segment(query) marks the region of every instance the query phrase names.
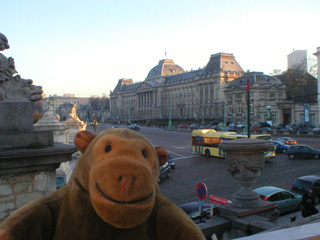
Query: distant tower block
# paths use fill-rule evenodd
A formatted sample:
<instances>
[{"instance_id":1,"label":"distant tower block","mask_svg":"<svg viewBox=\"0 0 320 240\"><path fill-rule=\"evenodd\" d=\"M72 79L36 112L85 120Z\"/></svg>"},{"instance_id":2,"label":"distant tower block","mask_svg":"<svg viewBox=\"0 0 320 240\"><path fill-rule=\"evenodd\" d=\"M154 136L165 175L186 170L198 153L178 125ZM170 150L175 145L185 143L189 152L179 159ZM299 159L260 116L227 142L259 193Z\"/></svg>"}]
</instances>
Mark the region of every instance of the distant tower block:
<instances>
[{"instance_id":1,"label":"distant tower block","mask_svg":"<svg viewBox=\"0 0 320 240\"><path fill-rule=\"evenodd\" d=\"M320 60L320 47L318 47L317 50L317 52L313 54L317 57L317 64L318 62L317 67L318 67L317 71L318 89L318 94L317 99L318 99L319 115L319 123L318 123L320 126L320 66L319 68Z\"/></svg>"},{"instance_id":2,"label":"distant tower block","mask_svg":"<svg viewBox=\"0 0 320 240\"><path fill-rule=\"evenodd\" d=\"M287 68L290 69L298 67L302 67L306 72L307 70L307 50L294 50L293 52L287 55Z\"/></svg>"}]
</instances>

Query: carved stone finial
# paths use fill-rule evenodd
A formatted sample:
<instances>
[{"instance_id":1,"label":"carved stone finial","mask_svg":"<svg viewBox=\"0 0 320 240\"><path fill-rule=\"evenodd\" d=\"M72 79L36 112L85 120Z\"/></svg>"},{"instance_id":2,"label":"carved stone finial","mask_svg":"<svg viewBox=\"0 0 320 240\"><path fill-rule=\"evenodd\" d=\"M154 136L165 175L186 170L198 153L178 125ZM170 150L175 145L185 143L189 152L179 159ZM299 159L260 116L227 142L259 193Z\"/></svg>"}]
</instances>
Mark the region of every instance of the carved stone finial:
<instances>
[{"instance_id":1,"label":"carved stone finial","mask_svg":"<svg viewBox=\"0 0 320 240\"><path fill-rule=\"evenodd\" d=\"M0 101L37 101L42 99L42 87L33 85L33 81L30 79L25 79L21 78L17 71L16 72L14 60L12 57L7 58L2 54L0 54ZM0 32L0 51L4 51L6 49L10 48L7 38L2 34Z\"/></svg>"},{"instance_id":2,"label":"carved stone finial","mask_svg":"<svg viewBox=\"0 0 320 240\"><path fill-rule=\"evenodd\" d=\"M8 41L6 37L6 36L1 33L0 34L0 51L2 51L6 49L9 49L10 47L8 43Z\"/></svg>"}]
</instances>

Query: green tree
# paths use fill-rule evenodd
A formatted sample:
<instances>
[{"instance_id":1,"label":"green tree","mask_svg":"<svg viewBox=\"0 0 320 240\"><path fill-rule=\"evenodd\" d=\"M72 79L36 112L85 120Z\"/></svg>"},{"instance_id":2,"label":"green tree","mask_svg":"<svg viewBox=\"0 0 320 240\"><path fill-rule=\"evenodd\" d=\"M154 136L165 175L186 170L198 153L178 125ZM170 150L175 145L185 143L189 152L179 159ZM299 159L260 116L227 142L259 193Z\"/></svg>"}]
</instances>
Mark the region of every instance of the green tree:
<instances>
[{"instance_id":1,"label":"green tree","mask_svg":"<svg viewBox=\"0 0 320 240\"><path fill-rule=\"evenodd\" d=\"M309 73L304 69L303 65L297 65L293 68L289 69L276 77L282 81L282 82L286 87L286 91L287 99L296 102L303 103L312 102L316 102L317 98L317 79Z\"/></svg>"},{"instance_id":2,"label":"green tree","mask_svg":"<svg viewBox=\"0 0 320 240\"><path fill-rule=\"evenodd\" d=\"M89 100L91 105L94 108L92 109L99 110L102 106L104 110L109 110L110 108L110 98L105 94L103 94L102 97L96 96L91 96Z\"/></svg>"}]
</instances>

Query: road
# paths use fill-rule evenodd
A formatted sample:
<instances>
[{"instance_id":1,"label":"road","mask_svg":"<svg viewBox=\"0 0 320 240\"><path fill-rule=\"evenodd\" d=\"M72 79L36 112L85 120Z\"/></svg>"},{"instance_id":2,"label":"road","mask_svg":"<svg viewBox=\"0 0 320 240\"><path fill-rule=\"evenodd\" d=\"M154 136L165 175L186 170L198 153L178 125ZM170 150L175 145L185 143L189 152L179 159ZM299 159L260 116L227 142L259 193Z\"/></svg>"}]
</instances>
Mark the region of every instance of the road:
<instances>
[{"instance_id":1,"label":"road","mask_svg":"<svg viewBox=\"0 0 320 240\"><path fill-rule=\"evenodd\" d=\"M196 194L196 187L199 182L205 183L208 189L208 193L217 196L224 198L231 199L234 192L238 190L239 186L236 181L227 170L225 160L220 158L208 157L197 155L191 152L191 132L175 131L170 131L154 128L148 128L142 127L140 133L147 137L154 145L160 145L166 148L169 153L173 156L176 164L176 168L171 175L171 178L163 180L160 184L160 190L163 195L178 205L184 203L198 200ZM284 154L277 154L276 158L272 160L266 161L265 166L260 177L259 176L253 188L270 185L280 187L289 190L294 179L300 176L311 174L320 174L320 160L310 159L290 159ZM300 137L295 137L299 144L306 144L320 149L320 142L318 137ZM98 125L98 132L111 126L104 124ZM92 127L88 126L88 131L93 131Z\"/></svg>"}]
</instances>

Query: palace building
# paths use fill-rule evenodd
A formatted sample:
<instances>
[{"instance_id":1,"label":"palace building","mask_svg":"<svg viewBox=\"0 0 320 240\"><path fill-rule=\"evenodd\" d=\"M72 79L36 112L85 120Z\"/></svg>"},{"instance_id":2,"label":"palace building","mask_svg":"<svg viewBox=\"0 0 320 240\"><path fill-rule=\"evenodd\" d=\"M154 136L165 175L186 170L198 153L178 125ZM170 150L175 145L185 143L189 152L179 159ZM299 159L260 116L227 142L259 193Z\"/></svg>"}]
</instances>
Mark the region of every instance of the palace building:
<instances>
[{"instance_id":1,"label":"palace building","mask_svg":"<svg viewBox=\"0 0 320 240\"><path fill-rule=\"evenodd\" d=\"M249 72L245 73L232 54L224 53L212 54L205 68L192 71L186 71L172 60L166 59L160 60L158 64L150 70L144 81L134 83L132 79L120 79L114 90L110 94L110 112L112 121L125 123L131 121L163 119L209 119L214 122L224 120L228 122L241 123L246 122L247 106L247 82L251 84L250 97L250 115L252 123L263 122L267 121L275 126L281 123L302 123L308 121L313 124L318 122L318 112L316 104L300 104L287 101L285 87L280 80L273 76L266 75L261 72Z\"/></svg>"},{"instance_id":2,"label":"palace building","mask_svg":"<svg viewBox=\"0 0 320 240\"><path fill-rule=\"evenodd\" d=\"M235 79L244 75L244 71L234 58L233 54L221 53L212 55L206 66L202 69L191 71L186 71L171 60L165 59L159 61L158 65L152 68L143 82L134 83L131 79L120 79L114 90L110 95L111 105L111 119L117 121L156 119L168 119L170 114L172 118L222 118L224 113L225 103L225 96L223 92L227 85Z\"/></svg>"}]
</instances>

